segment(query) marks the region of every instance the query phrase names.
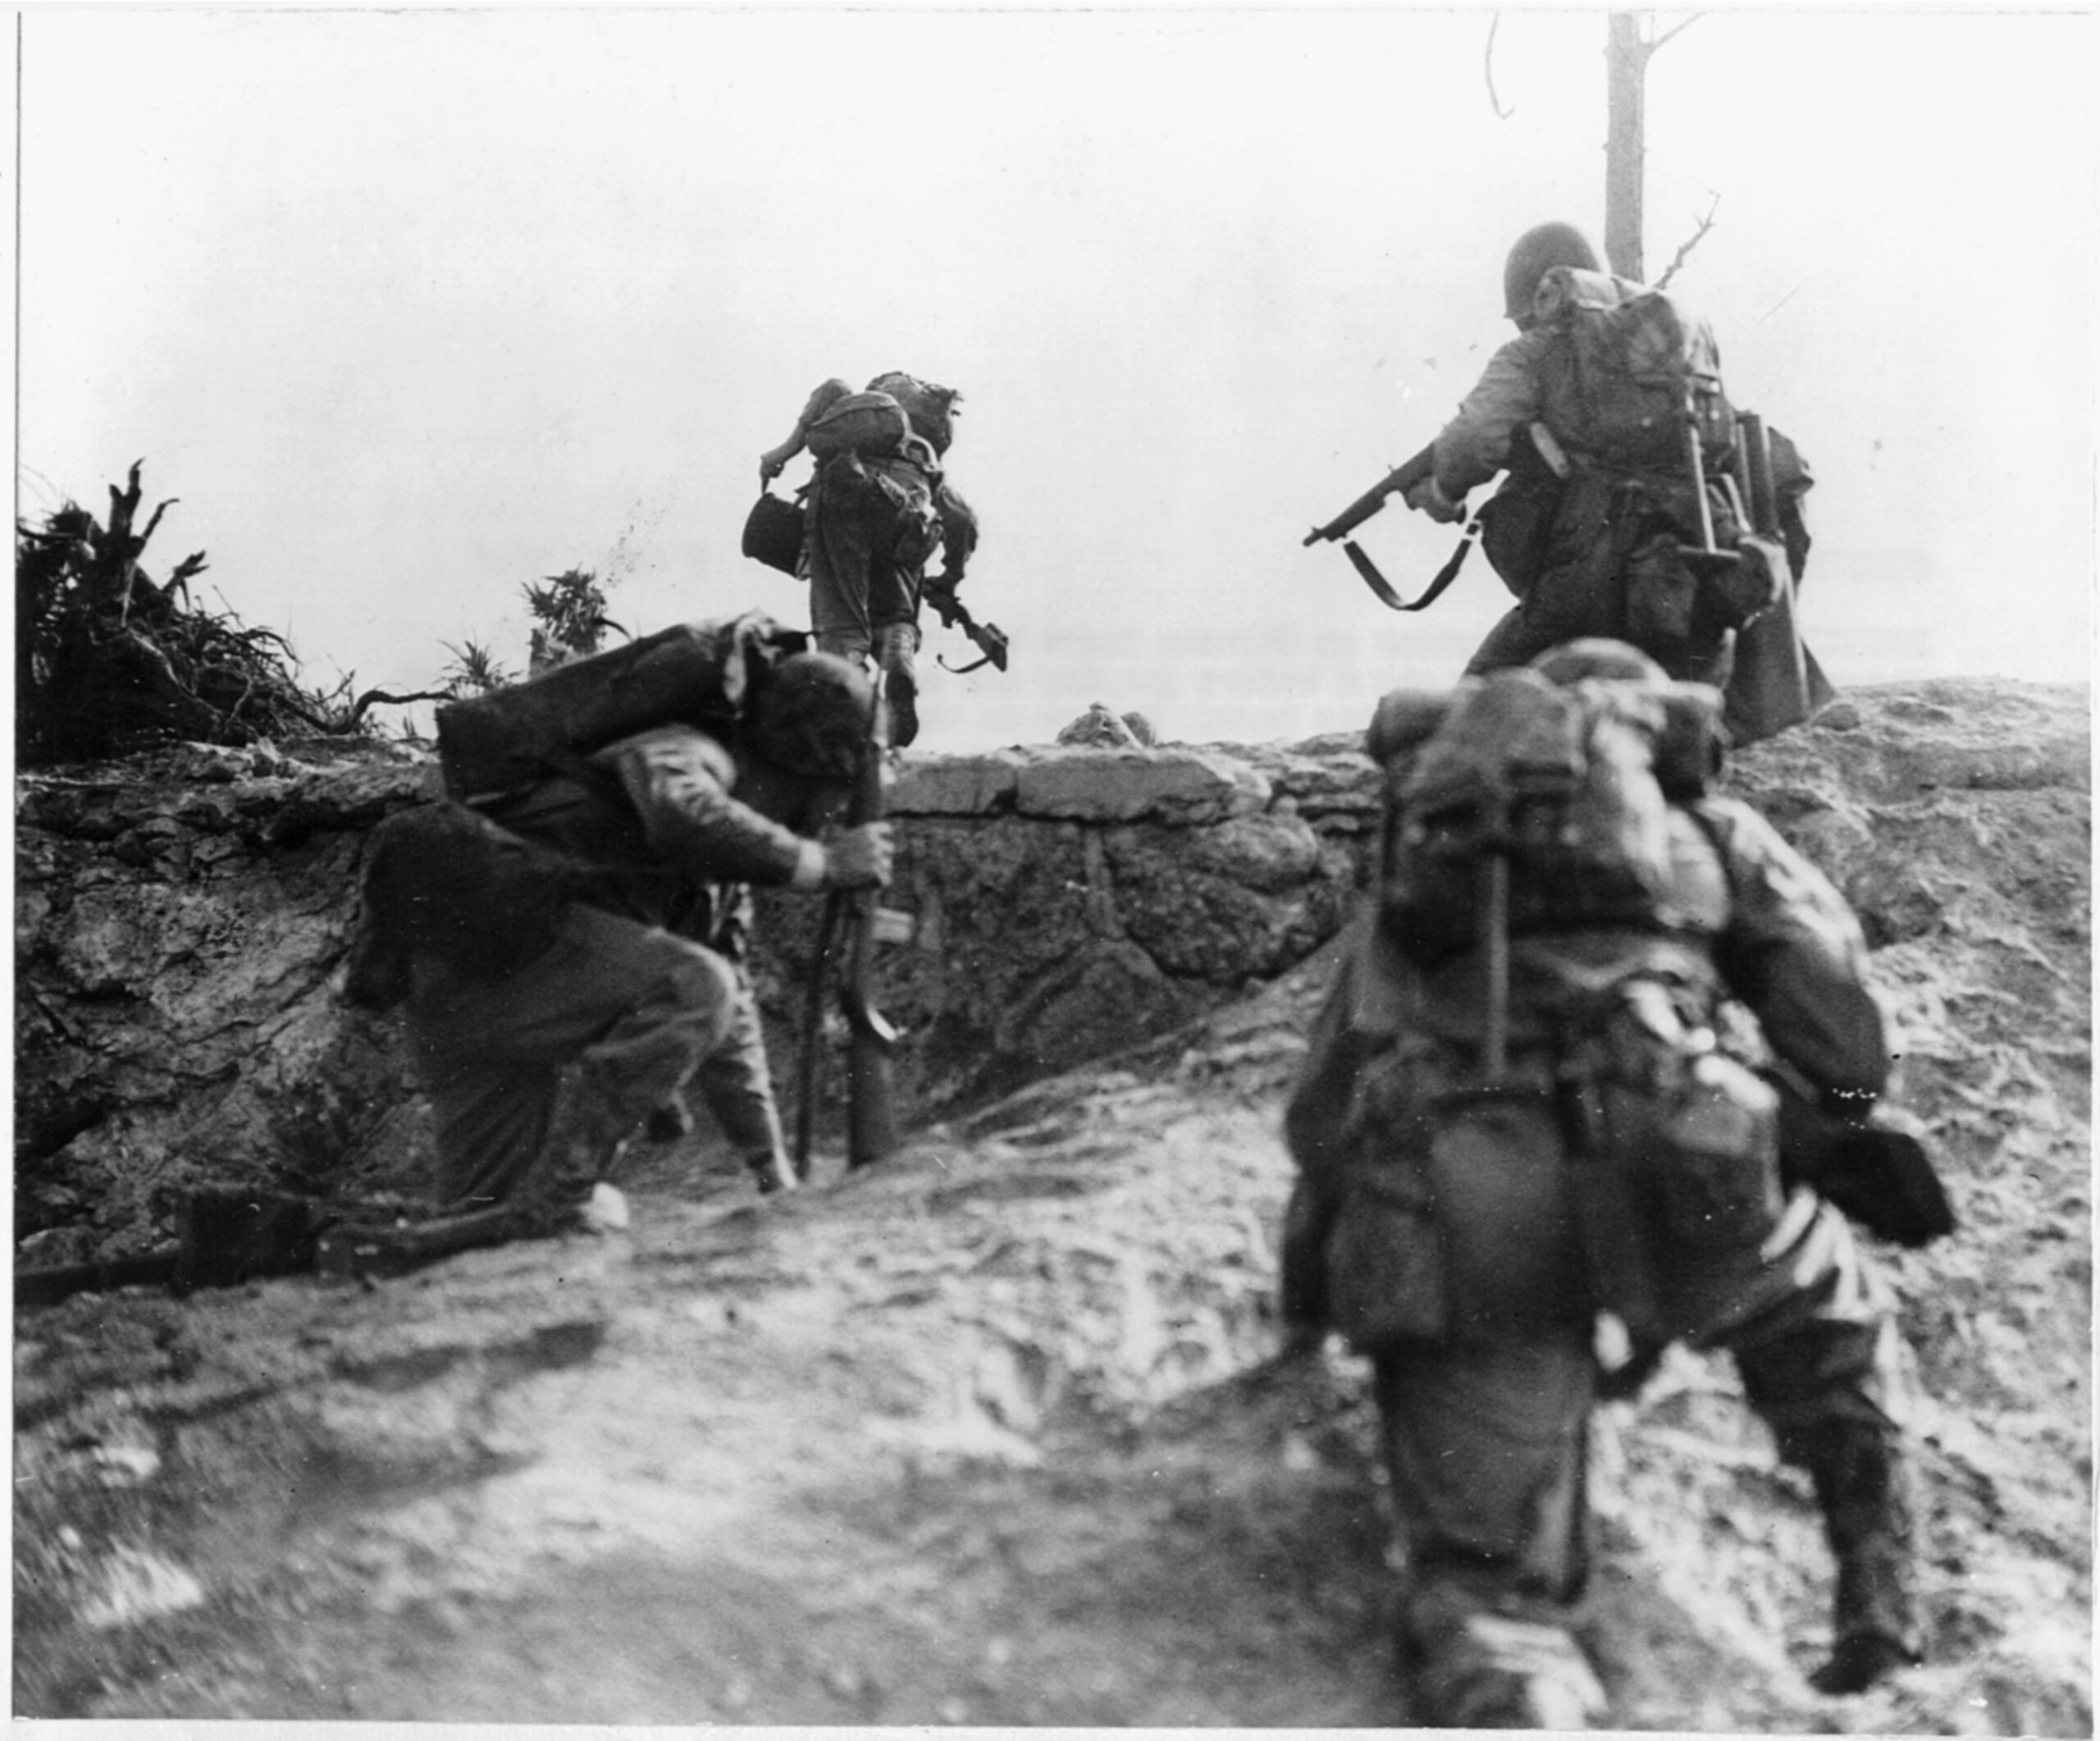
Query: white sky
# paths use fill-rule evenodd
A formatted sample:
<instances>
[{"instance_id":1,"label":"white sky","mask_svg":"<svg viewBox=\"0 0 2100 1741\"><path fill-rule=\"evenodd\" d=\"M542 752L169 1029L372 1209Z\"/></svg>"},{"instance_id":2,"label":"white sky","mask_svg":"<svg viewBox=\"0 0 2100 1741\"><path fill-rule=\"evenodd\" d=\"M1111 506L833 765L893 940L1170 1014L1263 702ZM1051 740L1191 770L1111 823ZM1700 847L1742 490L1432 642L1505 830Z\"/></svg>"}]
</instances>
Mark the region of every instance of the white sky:
<instances>
[{"instance_id":1,"label":"white sky","mask_svg":"<svg viewBox=\"0 0 2100 1741\"><path fill-rule=\"evenodd\" d=\"M1385 612L1331 547L1299 541L1432 435L1501 340L1500 264L1512 238L1545 217L1602 229L1605 14L1561 9L1503 14L1487 87L1484 9L241 11L32 9L21 18L18 512L36 518L68 496L95 508L140 455L148 500L178 496L147 556L149 571L206 550L205 596L290 636L315 679L424 687L468 637L523 665L523 583L573 565L622 569L612 614L636 632L756 605L805 622L799 587L737 554L757 464L819 379L903 368L965 392L951 473L985 524L965 599L1012 637L1013 670L925 679L926 747L1045 741L1093 700L1148 712L1169 738L1255 740L1359 727L1386 687L1448 681L1508 600L1483 558L1431 613ZM1657 53L1648 73L1647 267L1655 276L1718 197L1714 225L1673 283L1714 319L1732 395L1797 438L1818 476L1805 617L1811 642L1840 683L1929 674L2085 679L2094 538L2095 19L2080 13L1710 11ZM1389 576L1413 592L1448 553L1454 533L1393 507L1362 536ZM930 624L926 657L971 651Z\"/></svg>"}]
</instances>

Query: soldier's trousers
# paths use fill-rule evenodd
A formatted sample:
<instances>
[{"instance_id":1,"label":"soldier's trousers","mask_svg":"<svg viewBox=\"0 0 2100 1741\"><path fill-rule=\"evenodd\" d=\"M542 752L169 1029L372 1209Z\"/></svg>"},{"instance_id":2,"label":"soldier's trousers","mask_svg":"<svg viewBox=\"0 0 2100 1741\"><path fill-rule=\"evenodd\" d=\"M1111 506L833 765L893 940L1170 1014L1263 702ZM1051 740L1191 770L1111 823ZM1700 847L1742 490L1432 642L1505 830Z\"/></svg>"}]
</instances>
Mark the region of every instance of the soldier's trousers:
<instances>
[{"instance_id":1,"label":"soldier's trousers","mask_svg":"<svg viewBox=\"0 0 2100 1741\"><path fill-rule=\"evenodd\" d=\"M815 635L817 649L846 659L857 665L870 660L883 674L887 715L887 741L892 747L906 748L917 736L915 655L920 642L920 632L915 622L895 622L867 628L851 627L819 630Z\"/></svg>"},{"instance_id":2,"label":"soldier's trousers","mask_svg":"<svg viewBox=\"0 0 2100 1741\"><path fill-rule=\"evenodd\" d=\"M721 955L668 932L582 905L571 905L549 950L510 975L419 985L408 1006L410 1044L436 1112L441 1207L463 1211L508 1202L550 1215L588 1194L637 1125L689 1085L697 1089L732 1145L753 1168L784 1160L784 1148L752 994L743 973Z\"/></svg>"},{"instance_id":3,"label":"soldier's trousers","mask_svg":"<svg viewBox=\"0 0 2100 1741\"><path fill-rule=\"evenodd\" d=\"M1587 1573L1584 1453L1596 1382L1591 1323L1586 1313L1570 1311L1559 1327L1503 1338L1490 1335L1391 1346L1372 1356L1387 1458L1410 1570L1402 1634L1421 1658L1449 1656L1474 1615L1564 1624L1575 1618ZM1838 1629L1875 1630L1907 1644L1914 1630L1908 1588L1910 1519L1899 1433L1902 1379L1892 1299L1837 1210L1804 1190L1795 1193L1764 1242L1732 1258L1710 1251L1662 1256L1655 1277L1661 1307L1694 1346L1728 1350L1739 1369L1748 1403L1774 1430L1781 1456L1812 1476L1838 1564Z\"/></svg>"}]
</instances>

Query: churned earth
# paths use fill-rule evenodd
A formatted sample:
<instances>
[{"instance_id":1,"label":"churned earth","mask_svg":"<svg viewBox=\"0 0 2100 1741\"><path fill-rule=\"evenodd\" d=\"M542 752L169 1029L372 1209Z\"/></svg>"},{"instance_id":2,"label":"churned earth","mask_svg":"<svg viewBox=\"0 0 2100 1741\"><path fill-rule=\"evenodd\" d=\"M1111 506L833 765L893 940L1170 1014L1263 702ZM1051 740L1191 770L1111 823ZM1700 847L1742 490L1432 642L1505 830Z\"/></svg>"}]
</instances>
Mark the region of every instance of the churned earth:
<instances>
[{"instance_id":1,"label":"churned earth","mask_svg":"<svg viewBox=\"0 0 2100 1741\"><path fill-rule=\"evenodd\" d=\"M642 1153L626 1176L635 1222L623 1236L515 1244L376 1285L297 1277L180 1300L134 1289L19 1315L15 1330L15 1715L31 1717L648 1723L1398 1726L1412 1715L1389 1652L1388 1527L1358 1361L1340 1350L1287 1378L1265 1372L1277 1219L1290 1172L1277 1135L1281 1101L1329 966L1325 953L1170 1037L924 1128L884 1168L847 1177L823 1154L813 1189L765 1204L705 1141ZM2089 889L2084 692L1970 683L1862 693L1834 720L1745 755L1738 777L1860 907L1906 1047L1900 1104L1942 1154L1964 1230L1924 1254L1887 1253L1916 1355L1929 1663L1859 1698L1820 1698L1805 1679L1826 1643L1827 1563L1806 1484L1778 1468L1725 1364L1674 1353L1640 1401L1602 1410L1592 1442L1599 1565L1591 1640L1620 1728L1644 1730L2081 1735L2091 1733Z\"/></svg>"}]
</instances>

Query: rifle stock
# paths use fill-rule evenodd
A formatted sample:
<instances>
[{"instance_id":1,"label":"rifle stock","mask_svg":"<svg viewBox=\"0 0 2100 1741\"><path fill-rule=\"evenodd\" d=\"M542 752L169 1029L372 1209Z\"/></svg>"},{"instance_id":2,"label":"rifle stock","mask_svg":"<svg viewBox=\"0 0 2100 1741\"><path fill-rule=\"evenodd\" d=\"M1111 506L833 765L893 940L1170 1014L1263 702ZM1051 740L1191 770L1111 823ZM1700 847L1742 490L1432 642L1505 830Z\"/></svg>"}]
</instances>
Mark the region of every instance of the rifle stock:
<instances>
[{"instance_id":1,"label":"rifle stock","mask_svg":"<svg viewBox=\"0 0 2100 1741\"><path fill-rule=\"evenodd\" d=\"M830 971L843 897L835 892L826 898L806 989L798 1072L797 1122L793 1167L797 1181L806 1181L810 1173L822 1051L824 993Z\"/></svg>"},{"instance_id":2,"label":"rifle stock","mask_svg":"<svg viewBox=\"0 0 2100 1741\"><path fill-rule=\"evenodd\" d=\"M228 1289L258 1279L306 1274L374 1279L399 1276L462 1250L504 1242L517 1231L507 1207L431 1218L409 1218L384 1201L339 1202L238 1185L207 1185L189 1188L177 1202L176 1242L143 1255L16 1271L14 1290L16 1309L52 1305L77 1294L142 1286L164 1287L180 1298L199 1289Z\"/></svg>"},{"instance_id":3,"label":"rifle stock","mask_svg":"<svg viewBox=\"0 0 2100 1741\"><path fill-rule=\"evenodd\" d=\"M1342 539L1381 510L1389 498L1413 488L1432 474L1436 450L1432 442L1395 469L1332 520L1315 528L1302 541L1304 546Z\"/></svg>"},{"instance_id":4,"label":"rifle stock","mask_svg":"<svg viewBox=\"0 0 2100 1741\"><path fill-rule=\"evenodd\" d=\"M944 628L960 628L984 656L970 665L960 667L950 666L940 660L943 668L960 674L977 669L988 663L1003 673L1007 668L1009 644L1007 636L994 624L979 624L951 589L929 585L925 595L939 616Z\"/></svg>"},{"instance_id":5,"label":"rifle stock","mask_svg":"<svg viewBox=\"0 0 2100 1741\"><path fill-rule=\"evenodd\" d=\"M872 979L879 922L879 888L856 890L847 900L848 947L841 998L848 1027L848 1170L878 1163L895 1151L900 1141L895 1114L892 1058L898 1033L874 1006ZM870 731L848 816L849 827L882 820L884 701L879 674L875 685Z\"/></svg>"}]
</instances>

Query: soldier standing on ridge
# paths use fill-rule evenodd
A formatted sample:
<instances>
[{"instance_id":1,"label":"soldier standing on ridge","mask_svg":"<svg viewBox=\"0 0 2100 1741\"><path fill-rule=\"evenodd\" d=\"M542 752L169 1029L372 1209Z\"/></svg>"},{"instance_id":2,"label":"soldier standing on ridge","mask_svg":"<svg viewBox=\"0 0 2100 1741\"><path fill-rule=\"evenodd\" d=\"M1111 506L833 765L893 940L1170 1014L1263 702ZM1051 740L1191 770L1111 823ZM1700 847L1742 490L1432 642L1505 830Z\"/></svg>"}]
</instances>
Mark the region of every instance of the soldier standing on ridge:
<instances>
[{"instance_id":1,"label":"soldier standing on ridge","mask_svg":"<svg viewBox=\"0 0 2100 1741\"><path fill-rule=\"evenodd\" d=\"M1701 541L1699 505L1682 447L1681 407L1641 408L1659 377L1639 376L1643 359L1591 345L1579 334L1595 311L1627 308L1646 288L1603 272L1596 250L1575 226L1552 222L1530 229L1513 245L1504 267L1505 313L1519 332L1499 349L1434 445L1434 471L1405 496L1409 506L1446 523L1463 519L1467 492L1507 470L1506 481L1481 512L1482 548L1520 601L1491 632L1466 669L1470 674L1525 664L1550 647L1582 636L1610 635L1639 646L1674 677L1727 686L1737 627L1761 607L1684 563L1679 551ZM1719 392L1718 352L1703 322L1685 320L1682 336L1712 377L1700 409L1715 544L1726 551L1746 529L1717 480L1733 441L1732 414ZM1778 526L1794 576L1800 576L1810 543L1799 501L1812 482L1792 442L1771 433Z\"/></svg>"},{"instance_id":2,"label":"soldier standing on ridge","mask_svg":"<svg viewBox=\"0 0 2100 1741\"><path fill-rule=\"evenodd\" d=\"M870 660L883 673L890 746L905 747L917 736L915 657L922 595L953 597L978 539L976 516L945 478L943 460L952 441L960 393L897 372L877 376L857 395L842 379L829 379L811 395L786 440L760 456L760 484L769 485L806 446L817 460L807 493L801 569L810 586L811 624L819 649L854 661ZM943 554L943 571L929 578L924 568L937 548Z\"/></svg>"},{"instance_id":3,"label":"soldier standing on ridge","mask_svg":"<svg viewBox=\"0 0 2100 1741\"><path fill-rule=\"evenodd\" d=\"M1949 1231L1953 1220L1921 1149L1869 1118L1891 1062L1856 919L1830 884L1746 805L1703 793L1720 741L1711 689L1674 683L1629 646L1588 641L1429 698L1399 691L1381 703L1368 747L1386 769L1387 811L1377 891L1357 922L1287 1106L1285 1134L1299 1171L1281 1242L1286 1359L1317 1350L1331 1327L1371 1357L1406 1563L1399 1642L1427 1725L1582 1729L1602 1713L1603 1693L1573 1634L1587 1574L1585 1443L1595 1396L1631 1394L1673 1340L1729 1351L1783 1457L1811 1477L1837 1562L1833 1655L1814 1679L1825 1693L1854 1692L1919 1657L1895 1304L1845 1218L1912 1245ZM1604 1363L1600 1326L1624 1344Z\"/></svg>"},{"instance_id":4,"label":"soldier standing on ridge","mask_svg":"<svg viewBox=\"0 0 2100 1741\"><path fill-rule=\"evenodd\" d=\"M456 1213L509 1205L518 1234L624 1226L625 1203L605 1179L629 1136L695 1086L764 1193L793 1186L744 956L753 883L811 891L879 886L888 880L892 848L886 823L811 839L842 805L869 743L874 689L861 670L831 655L800 651L774 660L737 651L748 664L736 718L701 706L545 770L531 784L473 807L518 840L511 869L522 879L541 874L532 848L552 849L579 873L565 884L545 944L494 964L465 950L430 947L431 922L414 943L418 915L450 901L470 920L480 906L523 928L535 896L520 886L450 887L481 861L458 856L449 866L413 830L440 811L409 812L382 825L364 875L363 918L345 994L364 1007L385 1008L406 996L410 1044L436 1112L441 1209ZM754 632L744 639L801 646L804 637L757 617L700 629ZM539 680L573 684L619 651Z\"/></svg>"}]
</instances>

